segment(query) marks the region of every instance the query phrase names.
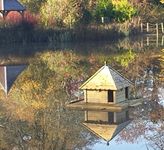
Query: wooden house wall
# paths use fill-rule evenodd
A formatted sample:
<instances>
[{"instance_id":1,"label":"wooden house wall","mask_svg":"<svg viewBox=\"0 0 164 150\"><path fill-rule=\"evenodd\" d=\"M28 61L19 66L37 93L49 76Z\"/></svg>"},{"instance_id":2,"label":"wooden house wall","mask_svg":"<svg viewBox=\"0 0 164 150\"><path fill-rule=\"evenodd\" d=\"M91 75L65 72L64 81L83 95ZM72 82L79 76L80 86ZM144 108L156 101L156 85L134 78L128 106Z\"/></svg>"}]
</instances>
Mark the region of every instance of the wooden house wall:
<instances>
[{"instance_id":1,"label":"wooden house wall","mask_svg":"<svg viewBox=\"0 0 164 150\"><path fill-rule=\"evenodd\" d=\"M107 122L108 120L108 112L104 112L90 111L86 111L85 114L85 121L100 121L100 120L104 122Z\"/></svg>"},{"instance_id":2,"label":"wooden house wall","mask_svg":"<svg viewBox=\"0 0 164 150\"><path fill-rule=\"evenodd\" d=\"M126 97L125 99L125 89L121 89L117 91L116 90L116 94L115 97L116 95L115 99L116 103L118 103L124 101L125 101Z\"/></svg>"},{"instance_id":3,"label":"wooden house wall","mask_svg":"<svg viewBox=\"0 0 164 150\"><path fill-rule=\"evenodd\" d=\"M84 92L85 96L84 94L85 100L85 102L94 103L107 103L108 96L108 92L106 91L100 90L102 91L96 90L87 90Z\"/></svg>"}]
</instances>

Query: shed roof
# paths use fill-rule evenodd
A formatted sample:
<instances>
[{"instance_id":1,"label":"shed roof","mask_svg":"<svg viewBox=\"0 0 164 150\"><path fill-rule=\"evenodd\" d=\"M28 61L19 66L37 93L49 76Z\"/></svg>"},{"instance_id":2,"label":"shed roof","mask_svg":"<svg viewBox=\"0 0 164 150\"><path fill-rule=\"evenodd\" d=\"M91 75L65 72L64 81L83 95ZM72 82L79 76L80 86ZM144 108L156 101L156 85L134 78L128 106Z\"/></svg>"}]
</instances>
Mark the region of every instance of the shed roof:
<instances>
[{"instance_id":1,"label":"shed roof","mask_svg":"<svg viewBox=\"0 0 164 150\"><path fill-rule=\"evenodd\" d=\"M103 67L102 67L92 76L84 83L80 86L80 89L88 89L105 90L117 90L127 87L131 86L133 84L130 81L118 72L109 66L104 65Z\"/></svg>"},{"instance_id":2,"label":"shed roof","mask_svg":"<svg viewBox=\"0 0 164 150\"><path fill-rule=\"evenodd\" d=\"M109 141L113 139L116 135L124 129L131 121L129 121L131 120L127 121L118 125L114 124L103 124L89 123L85 122L87 123L83 123L84 127L85 127L94 134L99 137L105 140L105 141Z\"/></svg>"},{"instance_id":3,"label":"shed roof","mask_svg":"<svg viewBox=\"0 0 164 150\"><path fill-rule=\"evenodd\" d=\"M24 11L25 9L25 8L21 3L16 0L0 0L0 10L3 11Z\"/></svg>"}]
</instances>

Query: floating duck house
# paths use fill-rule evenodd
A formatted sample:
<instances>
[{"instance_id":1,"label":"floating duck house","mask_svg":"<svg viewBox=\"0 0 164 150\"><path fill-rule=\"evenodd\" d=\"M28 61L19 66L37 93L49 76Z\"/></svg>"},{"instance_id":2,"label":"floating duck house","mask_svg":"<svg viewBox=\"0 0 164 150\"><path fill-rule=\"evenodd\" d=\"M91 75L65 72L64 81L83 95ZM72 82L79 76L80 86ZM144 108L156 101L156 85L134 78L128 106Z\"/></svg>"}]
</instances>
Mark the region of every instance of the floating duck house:
<instances>
[{"instance_id":1,"label":"floating duck house","mask_svg":"<svg viewBox=\"0 0 164 150\"><path fill-rule=\"evenodd\" d=\"M98 137L102 139L103 139L108 142L110 141L126 127L131 121L129 118L129 115L127 109L126 111L118 112L110 112L92 111L85 111L85 121L82 123L84 127L90 131L92 133Z\"/></svg>"},{"instance_id":2,"label":"floating duck house","mask_svg":"<svg viewBox=\"0 0 164 150\"><path fill-rule=\"evenodd\" d=\"M83 90L84 92L83 98L78 98L78 100L73 100L66 104L66 107L71 109L86 110L99 110L117 112L124 110L129 107L135 107L141 104L142 104L143 100L142 98L135 98L131 99L130 94L131 89L133 85L130 81L118 72L109 66L105 65L106 66L101 67L98 71L85 82L80 86L80 90Z\"/></svg>"},{"instance_id":3,"label":"floating duck house","mask_svg":"<svg viewBox=\"0 0 164 150\"><path fill-rule=\"evenodd\" d=\"M99 69L95 74L88 79L85 83L80 86L80 89L84 91L84 101L87 103L108 103L115 104L128 100L129 96L129 87L132 86L132 83L126 78L118 72L109 66L105 65Z\"/></svg>"},{"instance_id":4,"label":"floating duck house","mask_svg":"<svg viewBox=\"0 0 164 150\"><path fill-rule=\"evenodd\" d=\"M14 82L17 78L20 73L25 69L26 65L18 65L14 66L0 66L0 85L5 92L7 95Z\"/></svg>"}]
</instances>

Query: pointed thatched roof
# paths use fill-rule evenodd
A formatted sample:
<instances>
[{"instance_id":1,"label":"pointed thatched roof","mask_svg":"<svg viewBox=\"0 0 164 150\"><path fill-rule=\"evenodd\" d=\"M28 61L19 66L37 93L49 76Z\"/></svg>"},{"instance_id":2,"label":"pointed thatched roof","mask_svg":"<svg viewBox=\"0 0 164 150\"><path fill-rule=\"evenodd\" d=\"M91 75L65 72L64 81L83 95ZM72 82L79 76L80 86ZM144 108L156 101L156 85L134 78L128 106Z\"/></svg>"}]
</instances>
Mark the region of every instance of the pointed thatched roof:
<instances>
[{"instance_id":1,"label":"pointed thatched roof","mask_svg":"<svg viewBox=\"0 0 164 150\"><path fill-rule=\"evenodd\" d=\"M24 11L25 9L25 8L21 3L16 0L0 0L0 11Z\"/></svg>"},{"instance_id":2,"label":"pointed thatched roof","mask_svg":"<svg viewBox=\"0 0 164 150\"><path fill-rule=\"evenodd\" d=\"M105 141L109 141L111 140L121 131L130 123L130 119L129 121L127 121L118 125L114 124L103 124L89 123L85 122L87 123L83 123L84 127L85 127L91 132L97 136L105 140Z\"/></svg>"},{"instance_id":3,"label":"pointed thatched roof","mask_svg":"<svg viewBox=\"0 0 164 150\"><path fill-rule=\"evenodd\" d=\"M92 76L84 83L80 86L80 89L85 89L108 90L117 90L127 87L131 86L132 84L128 79L124 77L118 72L109 66L104 65L103 67L102 67Z\"/></svg>"},{"instance_id":4,"label":"pointed thatched roof","mask_svg":"<svg viewBox=\"0 0 164 150\"><path fill-rule=\"evenodd\" d=\"M0 66L0 84L2 88L3 88L6 93L8 93L14 82L17 78L20 73L25 69L26 65L20 65L16 66Z\"/></svg>"}]
</instances>

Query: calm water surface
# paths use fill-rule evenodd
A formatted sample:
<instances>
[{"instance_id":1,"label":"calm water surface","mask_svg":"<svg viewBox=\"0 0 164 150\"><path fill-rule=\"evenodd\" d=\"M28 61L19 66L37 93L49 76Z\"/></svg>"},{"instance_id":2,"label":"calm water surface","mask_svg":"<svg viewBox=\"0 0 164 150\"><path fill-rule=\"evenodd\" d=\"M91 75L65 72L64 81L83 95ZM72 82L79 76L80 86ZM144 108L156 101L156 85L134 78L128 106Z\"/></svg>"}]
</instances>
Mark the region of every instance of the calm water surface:
<instances>
[{"instance_id":1,"label":"calm water surface","mask_svg":"<svg viewBox=\"0 0 164 150\"><path fill-rule=\"evenodd\" d=\"M76 150L116 150L120 149L124 150L151 150L155 149L160 150L164 149L164 86L164 56L162 38L157 42L153 42L145 37L132 40L126 39L115 42L108 41L104 42L79 43L73 44L68 43L60 45L46 44L33 44L22 46L18 45L0 46L0 78L1 82L0 99L0 149L5 150ZM112 112L68 110L65 106L66 103L77 98L80 94L78 88L88 77L92 75L103 65L105 61L114 68L123 74L133 82L135 86L131 91L130 97L144 97L144 102L142 105L119 112ZM4 74L3 69L6 67L8 71L8 75Z\"/></svg>"}]
</instances>

